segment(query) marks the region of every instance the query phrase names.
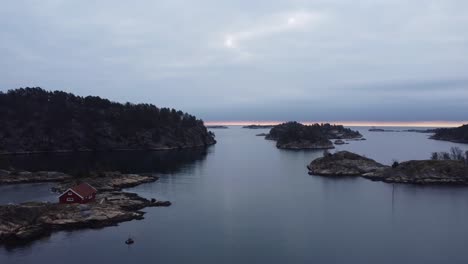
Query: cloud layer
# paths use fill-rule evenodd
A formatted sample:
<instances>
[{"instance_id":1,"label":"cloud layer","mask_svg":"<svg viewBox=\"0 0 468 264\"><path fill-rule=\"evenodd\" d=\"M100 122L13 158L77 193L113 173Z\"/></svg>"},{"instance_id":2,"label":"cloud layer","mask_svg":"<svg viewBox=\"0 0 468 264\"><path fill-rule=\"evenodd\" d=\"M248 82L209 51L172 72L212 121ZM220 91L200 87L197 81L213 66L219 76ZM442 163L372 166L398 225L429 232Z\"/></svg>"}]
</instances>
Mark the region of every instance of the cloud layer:
<instances>
[{"instance_id":1,"label":"cloud layer","mask_svg":"<svg viewBox=\"0 0 468 264\"><path fill-rule=\"evenodd\" d=\"M465 73L468 68L468 2L460 0L443 0L385 1L381 0L255 1L157 1L72 1L54 0L34 1L18 0L5 2L0 10L0 89L5 90L18 87L33 86L70 91L82 95L94 94L120 101L144 102L173 107L191 112L207 120L279 120L286 119L311 120L463 120L468 109L468 78Z\"/></svg>"}]
</instances>

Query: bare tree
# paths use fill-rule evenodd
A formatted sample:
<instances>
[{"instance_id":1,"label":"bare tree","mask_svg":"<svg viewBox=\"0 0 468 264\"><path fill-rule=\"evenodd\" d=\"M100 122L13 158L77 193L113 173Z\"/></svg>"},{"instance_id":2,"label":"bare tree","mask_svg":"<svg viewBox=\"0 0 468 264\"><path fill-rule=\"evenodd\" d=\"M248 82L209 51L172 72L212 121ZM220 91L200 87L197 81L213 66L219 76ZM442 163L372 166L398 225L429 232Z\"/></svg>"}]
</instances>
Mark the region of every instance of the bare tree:
<instances>
[{"instance_id":1,"label":"bare tree","mask_svg":"<svg viewBox=\"0 0 468 264\"><path fill-rule=\"evenodd\" d=\"M431 155L431 160L438 160L438 153L437 152L433 152Z\"/></svg>"},{"instance_id":2,"label":"bare tree","mask_svg":"<svg viewBox=\"0 0 468 264\"><path fill-rule=\"evenodd\" d=\"M439 155L439 159L442 160L451 160L450 154L447 152L440 152Z\"/></svg>"},{"instance_id":3,"label":"bare tree","mask_svg":"<svg viewBox=\"0 0 468 264\"><path fill-rule=\"evenodd\" d=\"M463 151L458 147L452 147L450 150L450 158L453 160L464 160L463 153Z\"/></svg>"}]
</instances>

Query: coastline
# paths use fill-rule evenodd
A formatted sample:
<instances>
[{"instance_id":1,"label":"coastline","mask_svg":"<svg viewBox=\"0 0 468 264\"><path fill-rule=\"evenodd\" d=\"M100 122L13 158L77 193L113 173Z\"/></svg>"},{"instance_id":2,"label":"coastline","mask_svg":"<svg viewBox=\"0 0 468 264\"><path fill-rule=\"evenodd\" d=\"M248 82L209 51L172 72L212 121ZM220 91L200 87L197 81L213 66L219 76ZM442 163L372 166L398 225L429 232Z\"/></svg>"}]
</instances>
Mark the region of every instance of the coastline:
<instances>
[{"instance_id":1,"label":"coastline","mask_svg":"<svg viewBox=\"0 0 468 264\"><path fill-rule=\"evenodd\" d=\"M208 147L217 144L216 139L214 142L207 144L191 146L166 147L154 148L149 148L121 149L99 150L84 149L80 150L62 150L40 151L32 151L10 152L0 152L0 156L5 155L5 156L12 155L25 155L44 154L75 153L79 153L102 152L116 152L139 151L160 151L177 150L192 149Z\"/></svg>"},{"instance_id":2,"label":"coastline","mask_svg":"<svg viewBox=\"0 0 468 264\"><path fill-rule=\"evenodd\" d=\"M90 182L99 190L95 201L84 204L67 204L43 202L27 202L18 204L0 205L0 245L13 247L27 244L61 230L73 230L91 228L100 228L117 225L122 222L134 220L142 220L145 213L141 210L148 207L166 207L172 204L168 201L160 201L153 198L149 200L134 193L121 191L125 188L134 187L146 183L155 182L160 178L153 176L144 176L136 174L122 174L115 172L102 176L91 176L87 178L80 179L69 177L59 180L59 184L52 190L56 192L61 192L81 181ZM34 182L47 182L47 180L42 181L38 180ZM15 182L21 184L26 182Z\"/></svg>"}]
</instances>

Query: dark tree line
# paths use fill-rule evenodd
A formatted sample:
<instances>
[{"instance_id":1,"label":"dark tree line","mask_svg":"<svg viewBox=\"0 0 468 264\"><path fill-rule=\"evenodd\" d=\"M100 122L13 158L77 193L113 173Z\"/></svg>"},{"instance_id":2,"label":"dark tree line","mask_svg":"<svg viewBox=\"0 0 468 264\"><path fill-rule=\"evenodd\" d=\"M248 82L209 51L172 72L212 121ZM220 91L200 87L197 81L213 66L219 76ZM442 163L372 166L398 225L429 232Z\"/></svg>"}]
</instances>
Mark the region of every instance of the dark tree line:
<instances>
[{"instance_id":1,"label":"dark tree line","mask_svg":"<svg viewBox=\"0 0 468 264\"><path fill-rule=\"evenodd\" d=\"M92 149L139 148L154 148L174 145L195 144L199 141L209 141L213 138L208 132L202 121L191 115L174 109L164 108L159 108L151 104L134 104L130 103L122 104L95 96L89 96L83 97L60 91L48 91L37 87L11 90L5 93L0 93L0 150L14 151L16 149L24 151L42 151L64 149Z\"/></svg>"},{"instance_id":2,"label":"dark tree line","mask_svg":"<svg viewBox=\"0 0 468 264\"><path fill-rule=\"evenodd\" d=\"M459 127L453 128L440 128L435 130L435 134L431 137L434 139L453 141L464 143L468 143L468 124Z\"/></svg>"},{"instance_id":3,"label":"dark tree line","mask_svg":"<svg viewBox=\"0 0 468 264\"><path fill-rule=\"evenodd\" d=\"M452 147L449 152L433 152L431 155L431 159L434 160L451 160L464 161L466 165L467 163L468 165L468 151L463 152L459 147Z\"/></svg>"}]
</instances>

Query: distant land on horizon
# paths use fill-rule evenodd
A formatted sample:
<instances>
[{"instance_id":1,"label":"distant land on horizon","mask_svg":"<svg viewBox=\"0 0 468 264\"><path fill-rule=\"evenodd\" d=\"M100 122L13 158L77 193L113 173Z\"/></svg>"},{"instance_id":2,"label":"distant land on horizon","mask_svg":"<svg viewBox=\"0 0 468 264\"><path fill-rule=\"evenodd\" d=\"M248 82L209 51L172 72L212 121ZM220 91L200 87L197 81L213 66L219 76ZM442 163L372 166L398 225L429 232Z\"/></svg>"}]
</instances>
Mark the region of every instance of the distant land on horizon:
<instances>
[{"instance_id":1,"label":"distant land on horizon","mask_svg":"<svg viewBox=\"0 0 468 264\"><path fill-rule=\"evenodd\" d=\"M324 123L337 124L347 126L382 127L458 127L468 123L468 121L297 121L303 124L308 125L318 123ZM205 124L210 126L217 125L245 126L250 125L277 125L288 121L287 119L283 121L205 121Z\"/></svg>"}]
</instances>

